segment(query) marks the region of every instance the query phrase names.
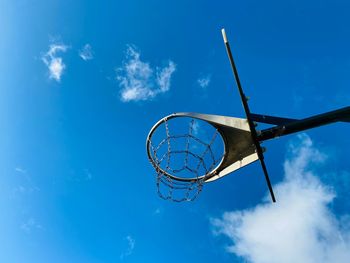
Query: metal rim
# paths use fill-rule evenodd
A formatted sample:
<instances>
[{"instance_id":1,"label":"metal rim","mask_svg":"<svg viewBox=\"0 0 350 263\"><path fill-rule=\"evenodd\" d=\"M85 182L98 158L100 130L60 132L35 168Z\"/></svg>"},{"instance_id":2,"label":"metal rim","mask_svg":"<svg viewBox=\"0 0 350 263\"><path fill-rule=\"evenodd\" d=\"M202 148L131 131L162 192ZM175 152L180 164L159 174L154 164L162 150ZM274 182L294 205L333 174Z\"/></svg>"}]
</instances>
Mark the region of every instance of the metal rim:
<instances>
[{"instance_id":1,"label":"metal rim","mask_svg":"<svg viewBox=\"0 0 350 263\"><path fill-rule=\"evenodd\" d=\"M203 182L205 182L209 179L216 175L216 172L223 162L225 158L227 145L226 147L226 141L220 130L212 124L211 123L196 117L189 115L185 113L173 113L163 118L156 123L151 129L147 137L146 142L147 155L150 162L154 168L157 172L157 173L161 173L177 181L186 182L194 182L203 180ZM163 168L158 167L151 154L151 139L153 134L158 127L163 123L171 119L176 118L182 118L180 117L184 117L191 118L201 120L205 122L209 125L215 128L218 132L219 133L223 143L223 153L224 153L220 161L214 169L208 174L203 175L201 176L189 178L178 177L171 174L162 169Z\"/></svg>"}]
</instances>

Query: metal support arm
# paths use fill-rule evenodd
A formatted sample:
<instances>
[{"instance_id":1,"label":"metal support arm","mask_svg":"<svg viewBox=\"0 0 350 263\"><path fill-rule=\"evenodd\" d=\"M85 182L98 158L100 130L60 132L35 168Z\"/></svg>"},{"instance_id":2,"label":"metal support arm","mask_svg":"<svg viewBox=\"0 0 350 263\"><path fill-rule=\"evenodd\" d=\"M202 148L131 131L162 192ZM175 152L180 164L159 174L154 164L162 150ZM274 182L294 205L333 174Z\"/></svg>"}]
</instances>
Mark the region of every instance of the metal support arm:
<instances>
[{"instance_id":1,"label":"metal support arm","mask_svg":"<svg viewBox=\"0 0 350 263\"><path fill-rule=\"evenodd\" d=\"M264 123L269 124L279 125L286 124L292 122L297 121L297 119L285 118L272 116L266 115L255 114L251 113L250 115L252 120L256 122Z\"/></svg>"},{"instance_id":2,"label":"metal support arm","mask_svg":"<svg viewBox=\"0 0 350 263\"><path fill-rule=\"evenodd\" d=\"M299 120L293 121L285 124L262 130L258 138L259 141L263 141L290 134L321 126L332 123L341 121L342 122L350 122L350 107L346 107L340 109L321 114Z\"/></svg>"}]
</instances>

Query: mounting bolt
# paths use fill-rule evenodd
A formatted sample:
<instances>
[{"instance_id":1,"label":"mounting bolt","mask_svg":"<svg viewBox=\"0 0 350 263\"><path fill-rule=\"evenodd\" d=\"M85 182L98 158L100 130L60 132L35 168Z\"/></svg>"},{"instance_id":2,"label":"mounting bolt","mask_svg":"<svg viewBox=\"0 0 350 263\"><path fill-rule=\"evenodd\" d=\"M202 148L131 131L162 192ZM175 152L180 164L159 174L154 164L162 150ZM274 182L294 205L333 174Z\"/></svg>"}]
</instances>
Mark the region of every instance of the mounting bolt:
<instances>
[{"instance_id":1,"label":"mounting bolt","mask_svg":"<svg viewBox=\"0 0 350 263\"><path fill-rule=\"evenodd\" d=\"M266 147L261 147L262 152L264 153L268 150L267 149Z\"/></svg>"},{"instance_id":2,"label":"mounting bolt","mask_svg":"<svg viewBox=\"0 0 350 263\"><path fill-rule=\"evenodd\" d=\"M249 96L245 96L246 101L249 101L250 99L250 97Z\"/></svg>"},{"instance_id":3,"label":"mounting bolt","mask_svg":"<svg viewBox=\"0 0 350 263\"><path fill-rule=\"evenodd\" d=\"M256 130L257 137L258 136L262 135L261 134L261 131L260 130Z\"/></svg>"},{"instance_id":4,"label":"mounting bolt","mask_svg":"<svg viewBox=\"0 0 350 263\"><path fill-rule=\"evenodd\" d=\"M255 128L256 126L257 128L258 124L257 122L253 122Z\"/></svg>"}]
</instances>

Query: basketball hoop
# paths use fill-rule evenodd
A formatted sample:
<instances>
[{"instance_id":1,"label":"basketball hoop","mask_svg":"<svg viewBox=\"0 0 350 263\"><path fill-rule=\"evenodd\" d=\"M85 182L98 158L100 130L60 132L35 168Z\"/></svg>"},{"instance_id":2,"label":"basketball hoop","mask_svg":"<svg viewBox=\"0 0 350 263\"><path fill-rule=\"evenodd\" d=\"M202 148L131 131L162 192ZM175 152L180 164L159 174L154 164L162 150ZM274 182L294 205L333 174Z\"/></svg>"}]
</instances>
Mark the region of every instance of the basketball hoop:
<instances>
[{"instance_id":1,"label":"basketball hoop","mask_svg":"<svg viewBox=\"0 0 350 263\"><path fill-rule=\"evenodd\" d=\"M267 140L336 122L350 122L350 107L343 108L302 119L294 119L251 113L247 98L243 91L227 37L224 29L221 30L233 73L247 119L196 113L176 113L163 118L154 125L147 138L146 145L148 157L157 174L157 182L158 194L164 199L172 200L177 202L194 200L202 190L204 183L212 182L249 164L259 160L262 168L272 201L276 201L264 159L264 148L260 146L262 142ZM260 131L256 130L257 122L274 126Z\"/></svg>"},{"instance_id":2,"label":"basketball hoop","mask_svg":"<svg viewBox=\"0 0 350 263\"><path fill-rule=\"evenodd\" d=\"M245 165L249 158L249 162L255 161L256 159L254 146L250 140L249 129L245 120L236 118L222 116L191 113L176 113L168 116L157 122L151 130L148 136L146 145L148 157L156 172L157 176L157 185L158 193L161 198L177 202L194 200L202 190L204 183L216 180L224 175ZM239 143L232 147L233 140ZM236 162L236 167L231 165Z\"/></svg>"}]
</instances>

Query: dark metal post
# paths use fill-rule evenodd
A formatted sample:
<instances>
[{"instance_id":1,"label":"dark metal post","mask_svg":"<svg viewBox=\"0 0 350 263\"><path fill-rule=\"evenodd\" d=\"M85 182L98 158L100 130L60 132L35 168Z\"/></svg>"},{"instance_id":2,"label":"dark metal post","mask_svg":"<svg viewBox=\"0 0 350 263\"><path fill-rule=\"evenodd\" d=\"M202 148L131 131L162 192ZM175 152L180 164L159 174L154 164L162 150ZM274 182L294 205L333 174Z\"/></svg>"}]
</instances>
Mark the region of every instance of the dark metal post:
<instances>
[{"instance_id":1,"label":"dark metal post","mask_svg":"<svg viewBox=\"0 0 350 263\"><path fill-rule=\"evenodd\" d=\"M317 127L331 123L341 121L350 122L350 107L346 107L344 108L325 113L306 118L299 120L292 121L285 124L266 129L261 131L261 133L258 137L258 141L263 141L290 134Z\"/></svg>"},{"instance_id":2,"label":"dark metal post","mask_svg":"<svg viewBox=\"0 0 350 263\"><path fill-rule=\"evenodd\" d=\"M251 135L254 142L259 159L262 166L265 177L270 193L273 202L276 202L271 183L269 178L264 160L263 152L258 139L257 133L255 129L254 122L252 121L251 116L250 110L247 101L247 99L242 89L239 77L238 72L236 68L232 54L228 40L224 29L222 29L222 33L227 52L230 62L231 66L237 85L241 99L246 115L251 132Z\"/></svg>"}]
</instances>

